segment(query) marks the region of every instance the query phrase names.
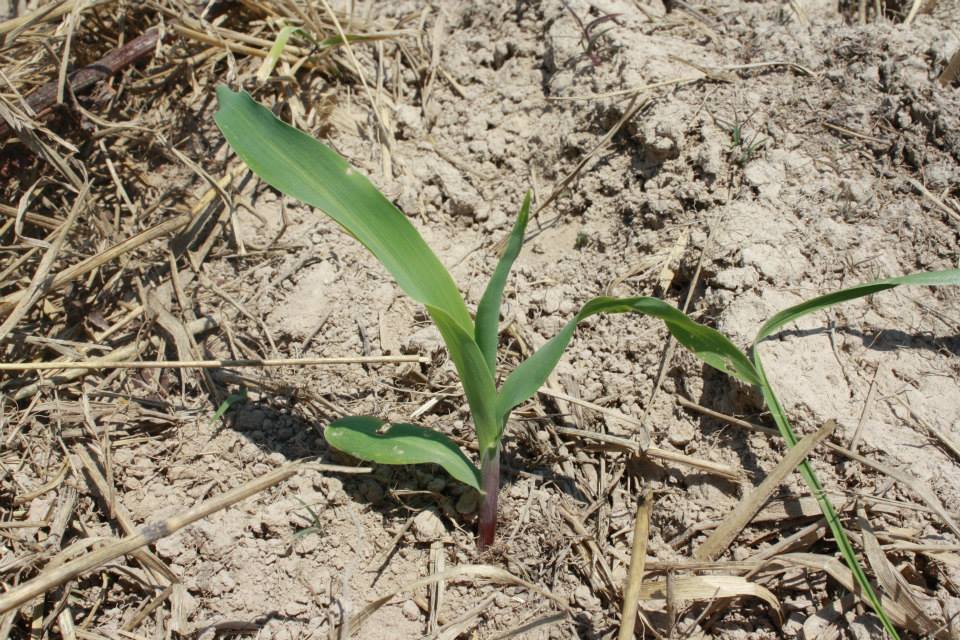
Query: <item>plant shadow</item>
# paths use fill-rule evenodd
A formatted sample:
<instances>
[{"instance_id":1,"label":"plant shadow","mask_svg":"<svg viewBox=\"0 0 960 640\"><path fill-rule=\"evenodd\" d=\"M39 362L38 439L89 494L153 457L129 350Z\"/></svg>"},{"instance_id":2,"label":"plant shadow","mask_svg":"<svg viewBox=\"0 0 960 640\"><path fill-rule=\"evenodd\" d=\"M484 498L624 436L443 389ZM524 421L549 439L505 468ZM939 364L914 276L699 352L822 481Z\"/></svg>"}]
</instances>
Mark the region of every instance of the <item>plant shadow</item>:
<instances>
[{"instance_id":1,"label":"plant shadow","mask_svg":"<svg viewBox=\"0 0 960 640\"><path fill-rule=\"evenodd\" d=\"M323 428L318 420L307 418L306 413L291 397L265 394L256 400L249 399L234 405L224 414L222 424L217 426L216 431L229 428L269 456L279 453L287 463L300 461L345 466L370 467L371 473L338 475L343 491L350 500L379 515L386 529L395 531L423 509L432 509L456 526L471 532L475 529L479 502L474 490L450 477L442 467L433 464L403 465L367 464L330 447L323 438ZM554 472L548 464L532 461L520 443L516 442L506 447L502 456L501 485L501 501L513 484L524 475L536 475L581 504L589 504L589 499L580 493L573 478Z\"/></svg>"},{"instance_id":2,"label":"plant shadow","mask_svg":"<svg viewBox=\"0 0 960 640\"><path fill-rule=\"evenodd\" d=\"M955 356L960 355L960 334L938 336L928 332L918 333L910 333L895 329L863 330L848 326L836 326L832 331L859 340L864 347L873 351L888 352L904 349L923 349L933 351L940 351L945 350ZM832 330L827 327L820 327L813 329L797 329L783 330L769 337L770 341L791 337L800 338L828 334Z\"/></svg>"}]
</instances>

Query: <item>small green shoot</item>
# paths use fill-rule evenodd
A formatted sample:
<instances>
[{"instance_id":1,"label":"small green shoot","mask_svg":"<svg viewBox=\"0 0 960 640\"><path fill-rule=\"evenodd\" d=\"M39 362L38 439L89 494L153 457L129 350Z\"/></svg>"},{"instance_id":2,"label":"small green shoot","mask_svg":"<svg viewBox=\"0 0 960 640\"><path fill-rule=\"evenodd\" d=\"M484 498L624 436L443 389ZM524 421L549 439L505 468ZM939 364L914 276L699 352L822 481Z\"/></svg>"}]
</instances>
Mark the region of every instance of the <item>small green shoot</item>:
<instances>
[{"instance_id":1,"label":"small green shoot","mask_svg":"<svg viewBox=\"0 0 960 640\"><path fill-rule=\"evenodd\" d=\"M766 146L768 139L757 133L750 135L746 133L746 120L742 121L737 114L733 122L717 118L716 121L726 130L730 137L729 149L734 163L742 167L747 164Z\"/></svg>"},{"instance_id":2,"label":"small green shoot","mask_svg":"<svg viewBox=\"0 0 960 640\"><path fill-rule=\"evenodd\" d=\"M212 426L226 414L235 404L245 402L247 399L247 393L246 389L242 389L237 393L229 395L219 406L209 424Z\"/></svg>"},{"instance_id":3,"label":"small green shoot","mask_svg":"<svg viewBox=\"0 0 960 640\"><path fill-rule=\"evenodd\" d=\"M574 244L574 250L581 250L587 247L590 243L590 238L588 234L582 231L577 234Z\"/></svg>"},{"instance_id":4,"label":"small green shoot","mask_svg":"<svg viewBox=\"0 0 960 640\"><path fill-rule=\"evenodd\" d=\"M749 385L758 386L781 434L791 447L798 439L765 373L760 357L760 342L802 316L900 285L960 285L960 269L919 273L864 284L821 296L779 312L761 327L747 355L716 330L696 322L667 303L652 297L619 298L599 297L587 302L559 333L508 374L497 389L498 322L506 280L522 246L531 200L526 196L504 252L472 318L452 278L407 218L368 181L329 147L282 122L244 93L235 93L222 86L217 88L220 107L215 119L233 149L261 179L286 194L321 209L374 254L408 295L425 306L442 335L463 387L479 442L480 471L447 436L409 424L387 424L374 417L349 417L332 422L324 432L329 444L358 458L388 464L437 463L455 478L482 491L479 544L481 549L494 542L501 442L511 411L534 395L557 365L580 322L598 313L638 313L661 319L675 339L705 363ZM896 638L897 634L861 566L838 515L808 461L800 464L800 472L819 504L844 559L855 576L861 593L876 611L887 633Z\"/></svg>"},{"instance_id":5,"label":"small green shoot","mask_svg":"<svg viewBox=\"0 0 960 640\"><path fill-rule=\"evenodd\" d=\"M306 527L299 529L295 531L287 548L292 548L295 543L312 534L321 535L323 532L322 524L319 516L311 506L298 497L295 498L310 515L310 524Z\"/></svg>"}]
</instances>

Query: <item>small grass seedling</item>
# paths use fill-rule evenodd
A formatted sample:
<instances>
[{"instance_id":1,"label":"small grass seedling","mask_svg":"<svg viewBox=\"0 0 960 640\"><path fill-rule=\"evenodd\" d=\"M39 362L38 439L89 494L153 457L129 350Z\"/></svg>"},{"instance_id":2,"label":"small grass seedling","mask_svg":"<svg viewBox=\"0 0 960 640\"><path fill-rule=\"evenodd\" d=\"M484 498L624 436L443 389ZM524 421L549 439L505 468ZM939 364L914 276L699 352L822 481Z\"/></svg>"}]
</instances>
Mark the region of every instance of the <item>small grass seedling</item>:
<instances>
[{"instance_id":1,"label":"small grass seedling","mask_svg":"<svg viewBox=\"0 0 960 640\"><path fill-rule=\"evenodd\" d=\"M586 23L578 15L566 0L561 0L567 10L574 19L580 32L580 44L584 49L584 53L590 60L592 65L597 68L601 63L600 53L601 49L601 43L605 36L612 31L613 27L605 30L594 32L598 27L607 22L612 22L618 26L622 26L617 19L621 14L617 13L607 13Z\"/></svg>"},{"instance_id":2,"label":"small grass seedling","mask_svg":"<svg viewBox=\"0 0 960 640\"><path fill-rule=\"evenodd\" d=\"M775 314L760 329L747 354L718 331L693 321L671 305L652 297L611 298L602 296L588 301L560 332L503 378L498 388L497 354L500 307L508 274L522 247L530 206L529 193L525 198L505 249L472 318L451 276L408 219L365 178L329 147L283 122L247 95L219 86L216 121L232 148L260 178L280 191L324 211L377 257L410 297L424 305L439 330L458 373L472 416L480 451L480 469L443 433L407 423L388 424L375 416L342 417L325 428L325 437L331 445L360 459L383 464L437 463L454 478L482 492L478 543L481 549L495 541L501 443L510 412L535 394L558 363L580 322L597 313L635 312L661 319L676 340L708 365L760 390L765 402L789 447L799 441L764 371L758 348L761 342L803 316L848 301L902 285L960 285L960 269L920 273L863 284L809 300ZM860 564L837 513L809 463L804 460L799 469L820 506L840 550L865 597L876 610L888 634L898 636Z\"/></svg>"},{"instance_id":3,"label":"small grass seedling","mask_svg":"<svg viewBox=\"0 0 960 640\"><path fill-rule=\"evenodd\" d=\"M755 133L751 136L746 134L744 128L744 123L737 122L733 123L726 121L719 121L727 130L730 136L729 151L734 162L742 167L750 162L765 146L767 142L767 138L761 137L759 133Z\"/></svg>"},{"instance_id":4,"label":"small grass seedling","mask_svg":"<svg viewBox=\"0 0 960 640\"><path fill-rule=\"evenodd\" d=\"M715 118L715 122L721 126L727 132L730 137L728 148L732 161L739 166L742 167L749 163L758 153L764 149L768 141L767 137L762 137L758 132L751 135L746 132L746 126L751 116L741 120L738 110L734 108L734 117L732 121L719 118Z\"/></svg>"}]
</instances>

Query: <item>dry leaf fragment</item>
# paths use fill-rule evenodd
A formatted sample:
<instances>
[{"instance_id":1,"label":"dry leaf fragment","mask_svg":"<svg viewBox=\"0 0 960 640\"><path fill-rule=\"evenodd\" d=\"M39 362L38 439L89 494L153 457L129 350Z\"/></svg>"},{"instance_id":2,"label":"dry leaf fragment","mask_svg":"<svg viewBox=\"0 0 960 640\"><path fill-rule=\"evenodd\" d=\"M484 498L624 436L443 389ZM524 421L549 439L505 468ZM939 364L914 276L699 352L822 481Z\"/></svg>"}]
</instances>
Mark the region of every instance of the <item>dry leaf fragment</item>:
<instances>
[{"instance_id":1,"label":"dry leaf fragment","mask_svg":"<svg viewBox=\"0 0 960 640\"><path fill-rule=\"evenodd\" d=\"M749 596L760 598L770 605L782 623L782 609L779 601L774 594L764 587L739 576L710 575L684 576L671 578L672 596L678 600L708 600ZM667 583L665 579L655 581L644 581L640 594L641 599L667 599Z\"/></svg>"}]
</instances>

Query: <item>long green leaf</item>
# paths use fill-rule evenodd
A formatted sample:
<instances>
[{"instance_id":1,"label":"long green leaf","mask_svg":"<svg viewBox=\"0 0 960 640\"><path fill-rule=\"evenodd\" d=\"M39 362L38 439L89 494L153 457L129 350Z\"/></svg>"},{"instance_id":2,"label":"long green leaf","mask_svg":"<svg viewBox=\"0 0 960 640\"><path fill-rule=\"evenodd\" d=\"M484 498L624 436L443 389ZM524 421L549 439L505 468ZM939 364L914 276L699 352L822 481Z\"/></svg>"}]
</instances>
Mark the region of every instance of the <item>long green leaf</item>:
<instances>
[{"instance_id":1,"label":"long green leaf","mask_svg":"<svg viewBox=\"0 0 960 640\"><path fill-rule=\"evenodd\" d=\"M479 490L480 486L479 472L455 443L443 434L426 428L404 423L393 423L380 433L380 429L387 423L377 418L368 416L351 416L334 421L324 430L324 437L330 445L361 460L384 464L398 465L428 463L438 464L454 478Z\"/></svg>"},{"instance_id":2,"label":"long green leaf","mask_svg":"<svg viewBox=\"0 0 960 640\"><path fill-rule=\"evenodd\" d=\"M497 394L492 373L472 335L464 330L445 313L439 309L428 307L446 345L451 358L456 366L471 412L476 430L481 453L495 446L501 432L495 410Z\"/></svg>"},{"instance_id":3,"label":"long green leaf","mask_svg":"<svg viewBox=\"0 0 960 640\"><path fill-rule=\"evenodd\" d=\"M496 376L496 355L498 344L498 334L500 311L506 281L513 264L521 250L528 220L532 194L528 192L525 197L516 221L511 232L506 249L500 259L477 308L475 324L475 339L487 363L492 376Z\"/></svg>"},{"instance_id":4,"label":"long green leaf","mask_svg":"<svg viewBox=\"0 0 960 640\"><path fill-rule=\"evenodd\" d=\"M797 437L765 373L760 356L759 343L786 325L808 314L844 302L903 285L960 285L960 268L933 272L922 272L866 283L814 298L777 313L762 326L754 341L753 350L753 362L760 379L761 391L782 436L790 446L795 446ZM800 467L801 474L816 498L845 560L865 597L874 609L888 634L895 638L899 637L881 602L864 571L834 508L810 464L805 461Z\"/></svg>"},{"instance_id":5,"label":"long green leaf","mask_svg":"<svg viewBox=\"0 0 960 640\"><path fill-rule=\"evenodd\" d=\"M837 513L820 481L808 461L804 460L799 466L800 472L822 511L843 558L850 569L864 596L875 611L888 634L893 638L900 638L882 605L881 601L865 573ZM765 402L773 417L782 436L791 447L796 445L797 437L790 424L785 412L765 374L757 349L753 353L755 367L760 378L760 386Z\"/></svg>"},{"instance_id":6,"label":"long green leaf","mask_svg":"<svg viewBox=\"0 0 960 640\"><path fill-rule=\"evenodd\" d=\"M922 272L866 283L817 297L784 310L771 317L761 328L753 342L756 344L778 331L781 327L806 315L842 302L848 301L902 285L960 285L960 268L940 271Z\"/></svg>"},{"instance_id":7,"label":"long green leaf","mask_svg":"<svg viewBox=\"0 0 960 640\"><path fill-rule=\"evenodd\" d=\"M503 422L513 408L530 398L542 385L555 367L571 339L578 324L585 319L597 313L613 313L636 312L663 320L674 337L708 365L750 384L760 384L760 379L746 355L724 336L715 330L695 322L680 311L659 299L648 297L622 298L598 297L589 301L574 318L565 325L559 333L515 369L503 383L497 402L497 413Z\"/></svg>"},{"instance_id":8,"label":"long green leaf","mask_svg":"<svg viewBox=\"0 0 960 640\"><path fill-rule=\"evenodd\" d=\"M261 179L280 191L320 209L341 225L373 253L393 276L401 288L415 300L429 307L440 309L472 336L473 324L462 297L448 272L408 219L380 193L374 185L329 147L279 120L266 108L256 102L247 93L236 93L222 85L217 88L219 108L214 118L233 150Z\"/></svg>"}]
</instances>

